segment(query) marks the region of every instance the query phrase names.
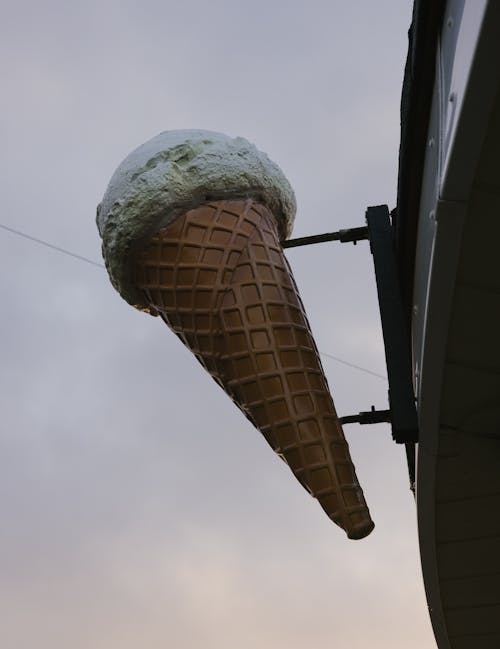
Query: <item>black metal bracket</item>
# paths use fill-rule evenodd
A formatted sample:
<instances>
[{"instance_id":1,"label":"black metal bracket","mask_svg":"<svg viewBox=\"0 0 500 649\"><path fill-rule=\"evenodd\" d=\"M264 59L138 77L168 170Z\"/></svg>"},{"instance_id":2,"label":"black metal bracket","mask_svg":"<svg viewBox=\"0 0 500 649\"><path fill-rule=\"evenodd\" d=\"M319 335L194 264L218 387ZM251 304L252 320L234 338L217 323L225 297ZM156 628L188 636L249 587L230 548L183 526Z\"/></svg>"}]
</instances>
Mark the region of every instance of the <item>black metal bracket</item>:
<instances>
[{"instance_id":1,"label":"black metal bracket","mask_svg":"<svg viewBox=\"0 0 500 649\"><path fill-rule=\"evenodd\" d=\"M334 241L338 241L342 243L352 242L355 246L358 240L365 240L369 238L368 226L354 228L341 230L336 232L291 239L282 242L282 248L291 248L318 243Z\"/></svg>"},{"instance_id":2,"label":"black metal bracket","mask_svg":"<svg viewBox=\"0 0 500 649\"><path fill-rule=\"evenodd\" d=\"M367 208L366 217L369 233L370 247L373 257L386 360L389 388L389 405L391 413L392 438L398 443L416 443L418 439L418 423L412 377L412 371L409 340L401 297L397 264L394 249L393 233L388 206L384 205Z\"/></svg>"},{"instance_id":3,"label":"black metal bracket","mask_svg":"<svg viewBox=\"0 0 500 649\"><path fill-rule=\"evenodd\" d=\"M392 435L395 442L407 444L407 454L411 453L408 446L418 442L418 424L413 387L409 340L400 292L397 265L393 242L393 233L388 206L382 205L367 208L366 215L367 226L343 230L336 232L288 240L283 243L283 248L288 248L330 241L349 242L355 243L364 239L369 240L373 258L385 351L389 389L388 394L389 410L376 411L374 407L369 411L340 418L341 423L351 423L370 424L390 421L392 429Z\"/></svg>"},{"instance_id":4,"label":"black metal bracket","mask_svg":"<svg viewBox=\"0 0 500 649\"><path fill-rule=\"evenodd\" d=\"M370 411L363 411L356 415L352 415L340 417L339 421L343 424L357 423L362 424L374 424L387 422L389 423L392 421L391 416L391 410L376 410L374 406L372 406Z\"/></svg>"}]
</instances>

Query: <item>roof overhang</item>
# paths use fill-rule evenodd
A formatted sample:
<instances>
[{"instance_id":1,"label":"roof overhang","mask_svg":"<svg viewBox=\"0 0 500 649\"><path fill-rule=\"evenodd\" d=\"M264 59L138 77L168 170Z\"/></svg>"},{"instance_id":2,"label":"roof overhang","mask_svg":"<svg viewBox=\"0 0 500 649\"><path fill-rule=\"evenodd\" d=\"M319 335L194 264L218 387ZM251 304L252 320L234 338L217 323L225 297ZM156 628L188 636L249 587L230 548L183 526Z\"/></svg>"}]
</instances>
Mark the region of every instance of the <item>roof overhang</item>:
<instances>
[{"instance_id":1,"label":"roof overhang","mask_svg":"<svg viewBox=\"0 0 500 649\"><path fill-rule=\"evenodd\" d=\"M412 28L417 41L411 42L403 99L403 124L397 217L395 221L402 282L411 330L414 375L420 428L417 479L417 503L422 569L433 626L440 649L500 646L500 410L500 256L496 251L500 230L500 4L494 0L447 1L440 15L435 3L417 2L414 17L426 12L428 32L420 31L420 38L432 47L432 55L419 49L419 29ZM413 53L421 53L412 75L407 74Z\"/></svg>"}]
</instances>

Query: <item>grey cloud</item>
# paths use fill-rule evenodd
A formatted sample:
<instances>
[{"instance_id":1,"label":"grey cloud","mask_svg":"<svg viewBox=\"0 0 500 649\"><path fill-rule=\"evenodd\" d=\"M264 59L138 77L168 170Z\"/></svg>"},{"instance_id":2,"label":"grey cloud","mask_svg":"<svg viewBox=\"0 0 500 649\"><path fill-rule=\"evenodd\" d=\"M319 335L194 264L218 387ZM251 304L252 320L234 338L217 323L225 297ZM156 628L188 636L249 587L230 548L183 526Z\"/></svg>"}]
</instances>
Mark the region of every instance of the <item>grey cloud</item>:
<instances>
[{"instance_id":1,"label":"grey cloud","mask_svg":"<svg viewBox=\"0 0 500 649\"><path fill-rule=\"evenodd\" d=\"M176 649L248 647L371 647L419 649L433 643L420 579L414 507L407 485L403 452L391 442L388 427L345 427L377 528L366 541L348 542L182 345L158 320L133 311L115 294L104 271L0 231L2 317L0 323L2 422L0 433L0 626L5 649L98 649L172 646ZM117 163L134 147L164 129L189 127L213 129L248 138L280 165L293 184L298 199L297 236L362 224L366 205L395 200L400 94L411 2L253 2L88 2L77 5L54 0L45 3L19 2L6 9L0 48L5 95L0 170L4 182L2 222L99 261L100 244L94 222L95 208ZM355 248L330 244L288 253L321 349L384 374L384 363L371 259L362 242ZM386 386L379 380L325 359L324 364L341 414L386 404Z\"/></svg>"}]
</instances>

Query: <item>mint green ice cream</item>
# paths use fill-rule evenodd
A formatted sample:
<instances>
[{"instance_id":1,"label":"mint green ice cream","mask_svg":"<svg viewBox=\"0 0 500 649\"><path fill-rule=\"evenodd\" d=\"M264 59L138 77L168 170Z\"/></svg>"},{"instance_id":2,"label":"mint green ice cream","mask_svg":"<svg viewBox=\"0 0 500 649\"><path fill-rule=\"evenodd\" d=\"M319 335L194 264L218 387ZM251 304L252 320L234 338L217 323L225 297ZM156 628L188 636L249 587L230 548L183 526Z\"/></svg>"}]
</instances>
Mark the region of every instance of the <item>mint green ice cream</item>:
<instances>
[{"instance_id":1,"label":"mint green ice cream","mask_svg":"<svg viewBox=\"0 0 500 649\"><path fill-rule=\"evenodd\" d=\"M103 257L112 283L125 300L141 310L149 310L142 294L133 284L131 270L134 254L160 229L171 223L178 216L208 201L251 198L265 204L276 218L281 239L285 239L291 234L296 208L294 192L279 167L253 145L243 138L233 138L217 132L198 130L179 130L162 132L136 149L124 159L113 175L101 203L97 209L97 224L102 240Z\"/></svg>"}]
</instances>

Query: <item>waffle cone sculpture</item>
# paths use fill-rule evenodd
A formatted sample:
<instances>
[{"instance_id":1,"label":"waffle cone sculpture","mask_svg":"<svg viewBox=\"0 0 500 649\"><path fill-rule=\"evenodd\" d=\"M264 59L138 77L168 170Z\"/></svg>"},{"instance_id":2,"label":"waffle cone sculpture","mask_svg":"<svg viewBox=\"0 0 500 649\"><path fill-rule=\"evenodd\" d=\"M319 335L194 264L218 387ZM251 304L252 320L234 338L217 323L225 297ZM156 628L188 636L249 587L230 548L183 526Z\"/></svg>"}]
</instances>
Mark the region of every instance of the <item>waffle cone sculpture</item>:
<instances>
[{"instance_id":1,"label":"waffle cone sculpture","mask_svg":"<svg viewBox=\"0 0 500 649\"><path fill-rule=\"evenodd\" d=\"M298 291L279 241L290 231L294 210L293 192L275 164L244 140L201 131L181 131L162 134L142 147L147 151L136 150L119 168L98 211L104 254L112 281L125 298L139 308L160 315L288 465L304 487L316 498L330 518L345 530L349 538L363 538L374 528L361 490ZM155 160L163 163L163 211L160 197L152 197L151 182L133 192L129 185L156 167ZM186 162L187 187L178 188L173 199L165 194L179 179L179 160ZM214 163L214 140L216 153L224 158L223 165ZM231 157L236 149L239 159L231 165ZM212 162L207 171L204 155ZM194 169L202 172L193 182ZM166 170L164 161L175 162Z\"/></svg>"}]
</instances>

